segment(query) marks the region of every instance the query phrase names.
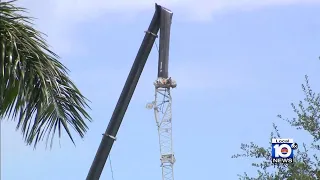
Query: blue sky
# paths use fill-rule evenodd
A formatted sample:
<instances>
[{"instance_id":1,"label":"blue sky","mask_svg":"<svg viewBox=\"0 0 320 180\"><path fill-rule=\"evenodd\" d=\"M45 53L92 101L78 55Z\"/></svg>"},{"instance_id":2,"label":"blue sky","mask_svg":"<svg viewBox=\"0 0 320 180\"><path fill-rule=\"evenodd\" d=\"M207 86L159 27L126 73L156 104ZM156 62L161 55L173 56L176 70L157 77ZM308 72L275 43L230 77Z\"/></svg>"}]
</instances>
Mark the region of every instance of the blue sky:
<instances>
[{"instance_id":1,"label":"blue sky","mask_svg":"<svg viewBox=\"0 0 320 180\"><path fill-rule=\"evenodd\" d=\"M172 92L173 98L174 147L177 160L175 167L175 179L184 179L188 180L237 179L237 174L247 173L254 175L255 171L250 165L251 159L231 159L232 155L240 152L240 143L252 141L267 146L273 122L277 122L284 137L295 139L299 143L309 141L309 136L286 126L286 124L277 119L276 115L281 114L286 117L294 116L289 103L299 101L304 97L301 88L305 74L309 74L312 87L316 90L320 90L318 83L319 70L320 41L319 0L265 0L257 1L197 0L173 1L159 1L174 12L172 28L171 48L169 74L178 82L178 87ZM133 2L124 0L114 1L53 1L21 0L20 4L30 9L32 15L38 18L37 26L49 36L48 41L56 52L62 57L62 61L71 71L71 76L83 93L92 101L90 113L95 121L89 125L90 129L84 140L77 139L75 148L66 136L60 141L56 141L52 150L46 150L41 145L35 150L24 145L19 132L15 132L14 122L1 122L1 180L79 180L85 178L100 142L128 73L154 11L154 1L138 0ZM146 103L153 100L154 88L152 83L156 79L157 59L157 52L155 47L150 56L126 115L111 153L114 175L116 180L136 179L147 180L161 178L157 132L152 112L145 108ZM110 166L106 165L101 179L111 179Z\"/></svg>"}]
</instances>

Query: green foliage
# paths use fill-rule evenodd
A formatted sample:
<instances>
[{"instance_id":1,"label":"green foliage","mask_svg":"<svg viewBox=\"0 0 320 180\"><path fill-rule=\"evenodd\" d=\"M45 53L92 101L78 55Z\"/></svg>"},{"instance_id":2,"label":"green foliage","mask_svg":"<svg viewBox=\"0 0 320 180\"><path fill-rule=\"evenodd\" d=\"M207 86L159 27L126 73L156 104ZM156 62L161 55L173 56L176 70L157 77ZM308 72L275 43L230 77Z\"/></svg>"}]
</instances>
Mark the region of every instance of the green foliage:
<instances>
[{"instance_id":1,"label":"green foliage","mask_svg":"<svg viewBox=\"0 0 320 180\"><path fill-rule=\"evenodd\" d=\"M299 144L299 149L296 151L294 163L289 165L281 164L273 164L271 161L271 138L281 138L281 136L276 125L273 124L274 131L271 133L270 144L269 148L261 147L252 142L249 144L241 144L241 149L245 153L233 155L232 158L246 157L247 158L255 158L259 161L256 163L252 163L252 166L257 168L258 173L257 177L250 177L245 173L242 175L238 175L240 180L311 180L320 179L320 162L317 154L319 153L320 149L319 143L320 135L320 128L319 124L320 118L320 94L314 93L309 85L308 77L306 75L306 83L301 86L305 95L304 100L299 102L298 105L291 104L296 117L292 119L283 119L280 114L278 117L287 122L293 127L300 130L303 130L308 133L313 137L313 142L308 146L305 144Z\"/></svg>"},{"instance_id":2,"label":"green foliage","mask_svg":"<svg viewBox=\"0 0 320 180\"><path fill-rule=\"evenodd\" d=\"M51 139L52 146L52 140L57 131L61 138L62 129L65 130L72 141L74 143L70 130L70 126L83 138L87 129L86 120L92 121L85 108L89 108L86 102L87 100L80 92L68 77L68 71L66 67L58 61L59 57L53 52L49 48L42 36L43 34L32 27L32 18L21 15L26 13L26 9L14 6L14 1L9 2L0 2L0 95L0 119L8 118L17 122L17 130L20 129L27 144L36 146L38 142L42 140L46 137L46 142Z\"/></svg>"}]
</instances>

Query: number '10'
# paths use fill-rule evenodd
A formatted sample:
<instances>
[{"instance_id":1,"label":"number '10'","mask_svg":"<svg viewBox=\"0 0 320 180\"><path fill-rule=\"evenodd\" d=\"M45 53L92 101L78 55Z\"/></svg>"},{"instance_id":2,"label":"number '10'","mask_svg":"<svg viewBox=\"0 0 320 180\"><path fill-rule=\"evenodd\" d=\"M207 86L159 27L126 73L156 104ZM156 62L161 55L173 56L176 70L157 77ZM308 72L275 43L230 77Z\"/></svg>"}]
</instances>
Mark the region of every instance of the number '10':
<instances>
[{"instance_id":1,"label":"number '10'","mask_svg":"<svg viewBox=\"0 0 320 180\"><path fill-rule=\"evenodd\" d=\"M291 155L292 151L291 147L287 144L280 144L282 145L277 144L275 145L274 146L275 152L275 156L276 158L280 156L280 157L285 158L289 157ZM284 155L281 151L282 148L285 148L289 151L285 154Z\"/></svg>"}]
</instances>

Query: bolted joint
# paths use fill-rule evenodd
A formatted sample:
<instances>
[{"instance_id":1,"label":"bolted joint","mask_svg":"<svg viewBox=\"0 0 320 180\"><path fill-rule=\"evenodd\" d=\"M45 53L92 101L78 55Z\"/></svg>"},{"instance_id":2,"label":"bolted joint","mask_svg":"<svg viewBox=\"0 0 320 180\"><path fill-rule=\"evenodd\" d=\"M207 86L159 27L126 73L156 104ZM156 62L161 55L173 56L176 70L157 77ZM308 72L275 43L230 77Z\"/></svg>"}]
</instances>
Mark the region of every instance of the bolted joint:
<instances>
[{"instance_id":1,"label":"bolted joint","mask_svg":"<svg viewBox=\"0 0 320 180\"><path fill-rule=\"evenodd\" d=\"M158 35L153 33L149 31L144 31L145 33L150 34L156 37L157 39L158 37Z\"/></svg>"},{"instance_id":2,"label":"bolted joint","mask_svg":"<svg viewBox=\"0 0 320 180\"><path fill-rule=\"evenodd\" d=\"M115 142L117 139L117 138L111 135L107 134L102 134L103 136L107 136L114 140Z\"/></svg>"}]
</instances>

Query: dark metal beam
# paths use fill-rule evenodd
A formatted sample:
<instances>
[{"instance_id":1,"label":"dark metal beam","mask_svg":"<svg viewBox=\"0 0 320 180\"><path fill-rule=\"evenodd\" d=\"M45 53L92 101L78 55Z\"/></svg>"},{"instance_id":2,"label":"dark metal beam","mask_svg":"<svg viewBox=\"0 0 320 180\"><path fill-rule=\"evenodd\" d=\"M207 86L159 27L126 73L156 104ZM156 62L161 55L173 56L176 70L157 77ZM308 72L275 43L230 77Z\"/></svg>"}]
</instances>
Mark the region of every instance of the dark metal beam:
<instances>
[{"instance_id":1,"label":"dark metal beam","mask_svg":"<svg viewBox=\"0 0 320 180\"><path fill-rule=\"evenodd\" d=\"M103 137L95 157L88 174L86 180L99 180L115 139L116 136L119 129L124 116L134 92L139 79L147 60L156 38L158 32L160 27L160 14L163 8L156 4L156 9L152 20L141 45L134 62L123 89L108 126Z\"/></svg>"},{"instance_id":2,"label":"dark metal beam","mask_svg":"<svg viewBox=\"0 0 320 180\"><path fill-rule=\"evenodd\" d=\"M159 52L158 71L158 77L164 78L168 78L169 74L168 76L169 55L170 33L172 20L173 13L169 10L165 8L163 8L161 9L160 18L160 33Z\"/></svg>"}]
</instances>

